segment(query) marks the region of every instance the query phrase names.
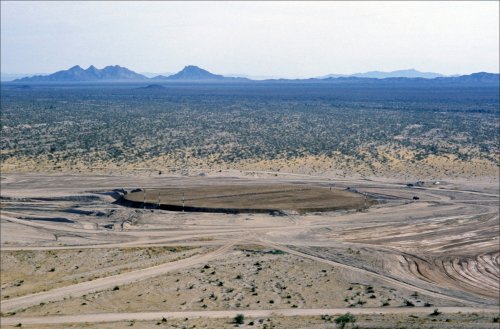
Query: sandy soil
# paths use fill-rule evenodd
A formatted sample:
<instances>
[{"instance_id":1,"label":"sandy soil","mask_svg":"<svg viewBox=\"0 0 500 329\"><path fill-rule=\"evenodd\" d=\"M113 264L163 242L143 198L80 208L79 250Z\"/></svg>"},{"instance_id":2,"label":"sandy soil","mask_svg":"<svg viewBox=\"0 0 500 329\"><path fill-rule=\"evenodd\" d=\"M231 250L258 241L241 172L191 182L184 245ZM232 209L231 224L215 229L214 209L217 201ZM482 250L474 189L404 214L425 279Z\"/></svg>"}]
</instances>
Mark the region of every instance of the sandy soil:
<instances>
[{"instance_id":1,"label":"sandy soil","mask_svg":"<svg viewBox=\"0 0 500 329\"><path fill-rule=\"evenodd\" d=\"M271 172L215 172L203 177L161 176L146 173L138 176L100 175L3 174L1 182L1 296L2 326L31 323L37 328L56 328L89 318L74 318L86 314L122 314L106 325L98 324L100 315L93 316L91 327L118 327L131 324L142 327L156 326L158 321L138 316L144 312L188 312L181 315L190 318L199 312L227 311L254 314L254 326L262 328L322 328L335 326L330 321L320 318L318 314L338 314L347 310L381 312L385 315L359 315L360 327L397 327L410 322L423 328L432 326L436 321L444 329L460 322L463 328L494 328L493 317L498 316L499 268L498 186L495 181L476 181L450 180L410 187L398 180L336 179L298 174L276 175ZM177 212L155 209L133 209L114 203L121 189L190 186L205 184L305 184L325 189L332 185L339 191L349 188L369 196L376 203L367 209L275 216L267 214L220 214ZM168 319L169 325L207 327L232 327L230 319L208 319L209 313L200 313L201 319ZM436 307L448 311L438 317L427 315ZM493 315L473 315L486 309ZM69 317L57 317L64 325L49 320L62 315ZM308 308L320 313L307 314Z\"/></svg>"},{"instance_id":2,"label":"sandy soil","mask_svg":"<svg viewBox=\"0 0 500 329\"><path fill-rule=\"evenodd\" d=\"M164 174L186 174L193 175L204 173L235 171L286 173L305 175L316 175L339 178L360 177L366 178L375 177L396 177L400 179L418 180L424 178L431 180L462 179L473 181L487 177L498 182L499 176L498 162L476 157L466 160L461 159L453 154L431 155L422 160L416 160L417 151L399 147L395 149L389 146L385 147L379 145L377 149L378 157L374 158L366 149L360 148L356 151L365 157L364 160L338 153L331 156L303 156L291 158L284 154L279 158L271 160L261 160L251 159L228 163L220 162L210 158L190 158L188 162L179 163L179 157L175 154L158 156L147 160L128 157L125 162L119 163L112 161L98 161L90 167L87 159L76 159L71 157L67 159L49 159L47 155L41 155L35 158L31 157L11 157L2 163L2 168L5 173L57 172L65 171L81 174L95 173L106 174L118 173L135 175L145 173L156 174L160 171Z\"/></svg>"},{"instance_id":3,"label":"sandy soil","mask_svg":"<svg viewBox=\"0 0 500 329\"><path fill-rule=\"evenodd\" d=\"M46 250L36 250L4 252L1 259L2 279L2 299L7 299L53 289L99 278L129 272L133 270L154 266L166 262L180 259L207 252L207 248L177 247L153 247L149 248L132 248L116 249L112 248L92 249Z\"/></svg>"},{"instance_id":4,"label":"sandy soil","mask_svg":"<svg viewBox=\"0 0 500 329\"><path fill-rule=\"evenodd\" d=\"M357 320L356 326L360 328L470 328L498 328L498 319L491 310L476 312L472 309L452 308L442 308L437 310L440 314L434 316L434 311L427 308L401 309L390 308L382 310L366 308L362 309L313 309L263 310L239 312L235 311L167 312L121 313L94 314L74 316L55 316L23 318L3 318L5 327L18 327L20 322L22 327L35 328L120 328L131 326L142 328L192 328L282 328L335 328L334 321L339 315L349 313L354 314ZM238 314L243 314L245 323L239 325L235 325L233 318ZM465 314L459 312L469 311Z\"/></svg>"}]
</instances>

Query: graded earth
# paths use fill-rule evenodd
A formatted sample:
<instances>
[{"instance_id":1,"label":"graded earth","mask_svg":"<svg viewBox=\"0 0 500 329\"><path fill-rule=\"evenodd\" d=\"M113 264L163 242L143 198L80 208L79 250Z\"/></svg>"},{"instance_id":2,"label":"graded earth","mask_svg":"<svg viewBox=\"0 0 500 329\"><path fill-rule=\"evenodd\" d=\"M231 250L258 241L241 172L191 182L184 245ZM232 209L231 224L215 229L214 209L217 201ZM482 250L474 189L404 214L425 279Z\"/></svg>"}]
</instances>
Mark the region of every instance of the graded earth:
<instances>
[{"instance_id":1,"label":"graded earth","mask_svg":"<svg viewBox=\"0 0 500 329\"><path fill-rule=\"evenodd\" d=\"M332 328L336 316L349 312L356 315L361 328L391 328L411 326L449 328L497 328L499 314L498 185L485 181L469 182L457 180L411 184L404 181L352 179L259 172L209 172L202 176L128 175L2 174L1 233L1 295L2 327L63 328L73 327L112 328L134 325L142 328L161 327L231 328L236 314L245 315L244 326L258 328ZM153 205L161 190L161 203L168 201L166 192L184 191L186 205L200 186L212 192L199 197L199 206L237 196L237 204L244 202L241 194L259 197L279 193L287 205L295 203L296 199L287 200L284 195L300 196L299 191L314 191L314 196L341 196L361 201L357 206L339 210L317 211L318 205L310 200L312 212L298 206L286 212L238 213L213 213L164 210ZM147 207L128 207L120 202L128 194L143 198L146 190Z\"/></svg>"}]
</instances>

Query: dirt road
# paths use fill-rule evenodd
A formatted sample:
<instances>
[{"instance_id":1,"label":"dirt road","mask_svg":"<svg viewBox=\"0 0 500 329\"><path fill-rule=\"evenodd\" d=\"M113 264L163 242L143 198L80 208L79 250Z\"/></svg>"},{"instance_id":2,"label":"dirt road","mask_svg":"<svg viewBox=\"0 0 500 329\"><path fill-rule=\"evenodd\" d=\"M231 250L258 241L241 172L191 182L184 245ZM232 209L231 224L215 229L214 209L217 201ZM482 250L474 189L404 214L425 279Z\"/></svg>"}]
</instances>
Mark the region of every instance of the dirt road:
<instances>
[{"instance_id":1,"label":"dirt road","mask_svg":"<svg viewBox=\"0 0 500 329\"><path fill-rule=\"evenodd\" d=\"M296 316L311 316L343 314L349 312L356 315L361 314L428 314L432 312L431 308L421 307L415 307L411 308L345 308L323 309L285 309L263 310L239 310L217 311L198 311L176 312L152 312L130 313L108 313L65 316L22 317L8 318L1 318L1 325L15 325L19 323L24 325L49 324L84 323L111 322L124 321L135 321L160 320L163 318L195 318L199 317L210 318L229 318L234 317L238 314L242 314L246 317ZM476 308L466 307L441 307L438 311L446 314L451 313L472 313L470 312L497 314L498 308L484 308L480 310Z\"/></svg>"},{"instance_id":2,"label":"dirt road","mask_svg":"<svg viewBox=\"0 0 500 329\"><path fill-rule=\"evenodd\" d=\"M121 285L146 279L184 268L207 262L223 255L230 250L237 241L229 241L228 243L213 252L159 265L143 269L120 274L59 288L48 291L2 301L1 306L2 312L8 312L48 302L62 300L67 297L72 297L81 296L89 293L113 288Z\"/></svg>"}]
</instances>

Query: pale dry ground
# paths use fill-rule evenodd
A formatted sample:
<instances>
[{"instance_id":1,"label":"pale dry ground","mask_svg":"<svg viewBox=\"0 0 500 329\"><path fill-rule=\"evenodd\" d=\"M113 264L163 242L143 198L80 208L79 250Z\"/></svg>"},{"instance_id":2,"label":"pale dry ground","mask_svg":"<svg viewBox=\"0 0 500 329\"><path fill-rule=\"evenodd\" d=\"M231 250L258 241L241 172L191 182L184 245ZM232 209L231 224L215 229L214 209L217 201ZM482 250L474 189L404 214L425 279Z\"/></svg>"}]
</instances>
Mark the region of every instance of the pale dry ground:
<instances>
[{"instance_id":1,"label":"pale dry ground","mask_svg":"<svg viewBox=\"0 0 500 329\"><path fill-rule=\"evenodd\" d=\"M210 247L193 248L189 247L152 247L148 248L134 248L116 249L112 248L69 250L42 250L6 252L2 254L0 266L2 270L2 300L35 293L112 275L128 272L134 270L188 257L207 251Z\"/></svg>"},{"instance_id":2,"label":"pale dry ground","mask_svg":"<svg viewBox=\"0 0 500 329\"><path fill-rule=\"evenodd\" d=\"M335 315L350 312L356 316L357 320L356 325L360 328L433 328L475 329L479 328L498 329L498 321L495 315L485 312L476 312L472 310L465 314L456 309L450 308L442 308L438 311L443 313L435 316L428 308L411 309L393 308L380 311L365 308L361 309L312 310L299 309L278 311L267 311L263 310L242 312L232 311L175 312L152 312L136 314L111 313L92 314L79 316L80 322L69 322L76 317L68 316L45 317L47 324L40 324L37 318L23 318L22 327L43 329L78 328L122 328L127 327L150 328L240 328L256 328L269 329L273 328L300 329L331 329L336 328L334 323ZM20 318L4 318L2 327L9 328L18 327L20 322L16 322ZM245 316L244 325L235 325L232 319L237 313Z\"/></svg>"},{"instance_id":3,"label":"pale dry ground","mask_svg":"<svg viewBox=\"0 0 500 329\"><path fill-rule=\"evenodd\" d=\"M424 179L430 180L457 179L475 180L485 178L498 182L499 158L495 161L477 157L465 160L459 158L453 154L430 155L421 160L416 160L418 151L402 147L378 146L377 151L378 156L374 159L367 149L359 147L356 152L365 159L359 159L339 153L329 156L319 156L307 155L291 158L284 154L272 160L247 159L229 163L220 162L213 156L198 158L192 157L185 159L175 154L165 154L147 160L134 158L134 155L126 156L126 161L122 162L95 160L90 164L88 159L73 158L52 160L45 154L35 157L7 158L2 164L2 171L6 173L27 172L72 172L76 174L98 173L105 174L117 173L126 174L135 174L143 172L148 172L170 174L188 173L192 175L203 172L230 171L265 171L341 178L352 177L362 178L381 177L395 177L399 179L419 180ZM462 150L466 154L478 154L478 149Z\"/></svg>"},{"instance_id":4,"label":"pale dry ground","mask_svg":"<svg viewBox=\"0 0 500 329\"><path fill-rule=\"evenodd\" d=\"M38 329L54 315L75 315L65 322L87 322L83 314L118 312L123 315L107 325L90 324L94 327L119 327L131 323L119 321L136 319L139 327L156 326L156 322L141 317L144 312L183 311L186 317L203 312L230 310L246 313L288 309L287 317L268 315L278 328L292 328L294 323L313 328L329 328L335 326L317 317L306 317L308 309L331 314L362 310L421 313L417 318L387 314L377 320L364 320L367 326L387 323L392 328L413 320L418 327L431 327L437 318L426 316L435 308L458 307L447 312L448 323L440 315L440 328L463 322L463 328L494 328L493 317L498 315L499 270L498 185L493 179L474 182L457 180L411 188L405 186L406 181L385 180L345 179L270 172L250 172L230 171L209 173L206 177L157 176L149 172L139 176L99 175L3 174L1 220L2 276L1 307L5 322L14 324L29 317ZM365 192L379 203L368 209L283 216L272 216L265 214L216 214L171 212L162 210L127 208L114 204L113 189L218 184L235 184L304 184ZM202 319L186 321L169 319L179 325L218 327L233 326L228 319ZM473 311L487 311L488 315L472 315ZM301 315L295 322L289 320L292 315ZM262 328L266 322L260 323L256 320L254 326ZM409 302L417 307L403 307Z\"/></svg>"}]
</instances>

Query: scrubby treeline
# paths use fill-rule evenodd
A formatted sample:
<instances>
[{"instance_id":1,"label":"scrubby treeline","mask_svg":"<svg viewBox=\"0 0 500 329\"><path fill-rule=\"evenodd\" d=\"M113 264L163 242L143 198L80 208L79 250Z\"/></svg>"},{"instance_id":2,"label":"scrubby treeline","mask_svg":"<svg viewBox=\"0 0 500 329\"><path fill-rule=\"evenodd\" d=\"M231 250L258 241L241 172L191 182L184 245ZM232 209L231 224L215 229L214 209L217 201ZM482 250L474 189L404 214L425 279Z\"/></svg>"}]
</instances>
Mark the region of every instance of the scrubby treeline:
<instances>
[{"instance_id":1,"label":"scrubby treeline","mask_svg":"<svg viewBox=\"0 0 500 329\"><path fill-rule=\"evenodd\" d=\"M26 90L2 89L2 136L2 161L12 158L47 158L55 163L76 159L85 160L90 164L96 161L127 162L138 162L167 154L174 157L204 159L208 165L239 162L247 160L268 160L309 156L346 156L367 163L375 159L384 164L386 154L381 149L394 151L395 157L402 157L398 150L411 150L412 162L421 161L432 155L452 155L461 160L476 158L498 163L499 93L497 88L427 89L410 89L354 88L327 86L278 84L265 86L213 85L192 85L170 86L163 90L147 91L122 87L51 88L41 87Z\"/></svg>"}]
</instances>

